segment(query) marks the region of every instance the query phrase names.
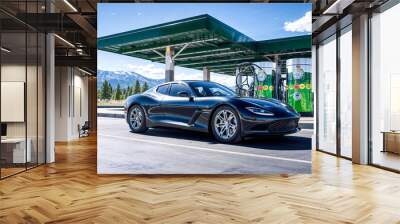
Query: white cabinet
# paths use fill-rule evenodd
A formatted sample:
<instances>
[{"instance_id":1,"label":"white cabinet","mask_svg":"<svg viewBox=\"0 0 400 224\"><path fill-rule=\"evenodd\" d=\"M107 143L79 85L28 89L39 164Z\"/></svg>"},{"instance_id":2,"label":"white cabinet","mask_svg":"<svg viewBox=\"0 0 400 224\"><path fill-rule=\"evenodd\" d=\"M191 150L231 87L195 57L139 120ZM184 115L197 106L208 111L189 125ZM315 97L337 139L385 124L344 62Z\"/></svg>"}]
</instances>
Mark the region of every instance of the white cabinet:
<instances>
[{"instance_id":1,"label":"white cabinet","mask_svg":"<svg viewBox=\"0 0 400 224\"><path fill-rule=\"evenodd\" d=\"M28 138L26 142L24 138L10 138L6 139L1 139L1 144L12 149L12 163L20 163L31 162L32 158L31 147L32 147L32 143L31 139ZM25 150L25 144L27 144L26 151Z\"/></svg>"}]
</instances>

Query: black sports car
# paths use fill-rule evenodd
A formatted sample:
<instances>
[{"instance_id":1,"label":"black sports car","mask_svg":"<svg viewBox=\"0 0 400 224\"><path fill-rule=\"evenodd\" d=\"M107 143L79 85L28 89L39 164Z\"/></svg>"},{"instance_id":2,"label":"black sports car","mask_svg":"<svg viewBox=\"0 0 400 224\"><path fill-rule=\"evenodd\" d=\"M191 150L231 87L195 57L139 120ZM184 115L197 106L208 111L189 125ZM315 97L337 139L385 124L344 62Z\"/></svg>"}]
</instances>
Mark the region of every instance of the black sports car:
<instances>
[{"instance_id":1,"label":"black sports car","mask_svg":"<svg viewBox=\"0 0 400 224\"><path fill-rule=\"evenodd\" d=\"M274 135L282 135L294 133L300 130L298 124L300 116L293 108L275 99L261 99L238 97L235 92L224 86L213 82L203 81L176 81L159 85L141 94L137 94L129 97L124 104L126 119L132 132L144 132L151 127L169 127L193 130L211 133L218 141L226 143L232 143L240 141L244 136L261 134Z\"/></svg>"}]
</instances>

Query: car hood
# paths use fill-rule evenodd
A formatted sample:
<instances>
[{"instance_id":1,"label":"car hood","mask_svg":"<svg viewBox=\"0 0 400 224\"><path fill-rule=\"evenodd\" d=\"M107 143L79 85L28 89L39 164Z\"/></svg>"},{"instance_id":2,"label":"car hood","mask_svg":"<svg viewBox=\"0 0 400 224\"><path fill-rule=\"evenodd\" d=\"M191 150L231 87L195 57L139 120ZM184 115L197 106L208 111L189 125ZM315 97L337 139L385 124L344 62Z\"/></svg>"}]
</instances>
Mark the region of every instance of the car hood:
<instances>
[{"instance_id":1,"label":"car hood","mask_svg":"<svg viewBox=\"0 0 400 224\"><path fill-rule=\"evenodd\" d=\"M299 114L290 106L278 100L270 98L266 99L260 99L244 97L237 97L238 100L246 102L247 104L257 106L268 110L275 113L275 114L295 116L299 116Z\"/></svg>"},{"instance_id":2,"label":"car hood","mask_svg":"<svg viewBox=\"0 0 400 224\"><path fill-rule=\"evenodd\" d=\"M278 100L274 99L260 99L244 97L242 97L237 99L244 101L248 103L257 105L258 106L266 108L273 107L287 107L287 105Z\"/></svg>"}]
</instances>

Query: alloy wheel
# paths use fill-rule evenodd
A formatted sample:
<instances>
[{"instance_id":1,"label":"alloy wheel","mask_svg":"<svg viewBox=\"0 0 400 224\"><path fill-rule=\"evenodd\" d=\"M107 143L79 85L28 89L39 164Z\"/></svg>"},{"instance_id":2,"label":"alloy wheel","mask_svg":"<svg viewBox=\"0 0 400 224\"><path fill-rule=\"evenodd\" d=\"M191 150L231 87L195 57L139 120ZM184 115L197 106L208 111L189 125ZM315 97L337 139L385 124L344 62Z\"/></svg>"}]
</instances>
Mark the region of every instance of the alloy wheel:
<instances>
[{"instance_id":1,"label":"alloy wheel","mask_svg":"<svg viewBox=\"0 0 400 224\"><path fill-rule=\"evenodd\" d=\"M238 126L237 119L233 112L229 110L225 109L220 111L219 111L216 116L214 122L214 128L217 135L221 138L227 140L231 138L236 134Z\"/></svg>"},{"instance_id":2,"label":"alloy wheel","mask_svg":"<svg viewBox=\"0 0 400 224\"><path fill-rule=\"evenodd\" d=\"M130 119L131 127L136 130L140 128L142 124L143 120L143 114L141 110L139 108L135 107L136 108L133 108L130 114Z\"/></svg>"}]
</instances>

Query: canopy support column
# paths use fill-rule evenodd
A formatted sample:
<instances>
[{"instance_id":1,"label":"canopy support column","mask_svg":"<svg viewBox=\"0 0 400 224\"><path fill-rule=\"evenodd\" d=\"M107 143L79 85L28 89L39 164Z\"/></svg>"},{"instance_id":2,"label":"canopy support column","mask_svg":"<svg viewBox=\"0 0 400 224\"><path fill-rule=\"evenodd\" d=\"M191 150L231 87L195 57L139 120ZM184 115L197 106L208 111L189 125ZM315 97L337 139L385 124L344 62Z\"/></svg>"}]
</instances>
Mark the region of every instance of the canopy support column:
<instances>
[{"instance_id":1,"label":"canopy support column","mask_svg":"<svg viewBox=\"0 0 400 224\"><path fill-rule=\"evenodd\" d=\"M276 76L275 79L275 83L274 87L275 93L275 98L280 100L280 93L279 86L281 78L281 65L279 61L279 59L280 59L278 55L275 56L276 71L275 76Z\"/></svg>"},{"instance_id":2,"label":"canopy support column","mask_svg":"<svg viewBox=\"0 0 400 224\"><path fill-rule=\"evenodd\" d=\"M206 81L210 81L210 72L208 68L207 67L203 67L203 80Z\"/></svg>"},{"instance_id":3,"label":"canopy support column","mask_svg":"<svg viewBox=\"0 0 400 224\"><path fill-rule=\"evenodd\" d=\"M242 82L242 76L237 74L239 74L239 70L237 67L236 70L235 74L237 75L236 78L236 84L235 82L236 86L236 93L240 96L242 96L241 89L239 88L239 84L243 83Z\"/></svg>"},{"instance_id":4,"label":"canopy support column","mask_svg":"<svg viewBox=\"0 0 400 224\"><path fill-rule=\"evenodd\" d=\"M173 47L169 46L167 46L165 52L165 63L166 67L165 74L165 81L167 82L174 81L174 51Z\"/></svg>"}]
</instances>

